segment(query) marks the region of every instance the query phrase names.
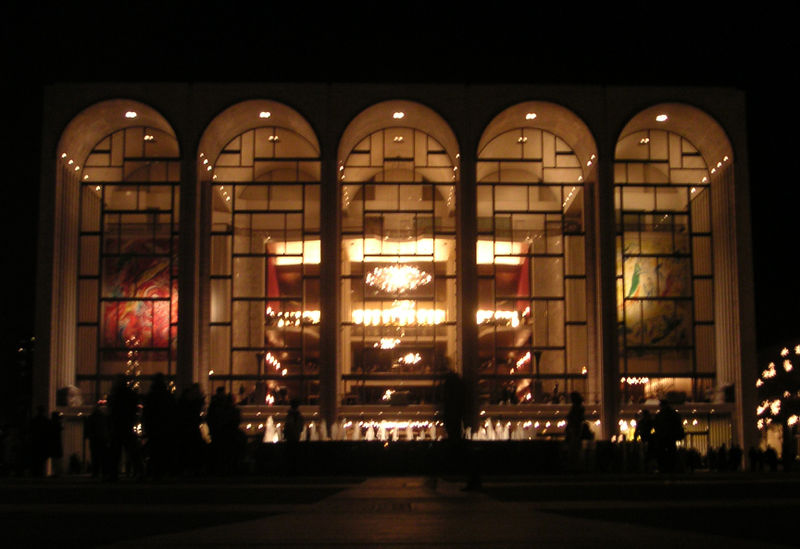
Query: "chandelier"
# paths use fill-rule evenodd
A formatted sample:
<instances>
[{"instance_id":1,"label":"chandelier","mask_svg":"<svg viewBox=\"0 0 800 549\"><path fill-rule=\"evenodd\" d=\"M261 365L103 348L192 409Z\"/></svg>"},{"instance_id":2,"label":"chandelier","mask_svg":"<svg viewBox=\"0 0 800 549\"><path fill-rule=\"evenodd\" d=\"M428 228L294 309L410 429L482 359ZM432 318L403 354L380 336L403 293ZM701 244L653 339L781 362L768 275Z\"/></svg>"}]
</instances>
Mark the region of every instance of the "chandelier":
<instances>
[{"instance_id":1,"label":"chandelier","mask_svg":"<svg viewBox=\"0 0 800 549\"><path fill-rule=\"evenodd\" d=\"M382 337L379 342L374 343L373 347L378 348L384 350L389 349L393 349L402 341L398 338L392 338Z\"/></svg>"},{"instance_id":2,"label":"chandelier","mask_svg":"<svg viewBox=\"0 0 800 549\"><path fill-rule=\"evenodd\" d=\"M405 265L395 265L387 267L376 267L372 272L367 274L366 279L367 284L382 291L392 293L403 293L428 284L432 279L431 275L413 266Z\"/></svg>"},{"instance_id":3,"label":"chandelier","mask_svg":"<svg viewBox=\"0 0 800 549\"><path fill-rule=\"evenodd\" d=\"M399 358L398 357L398 362L402 363L406 365L413 365L419 363L422 359L419 353L411 353L411 352Z\"/></svg>"}]
</instances>

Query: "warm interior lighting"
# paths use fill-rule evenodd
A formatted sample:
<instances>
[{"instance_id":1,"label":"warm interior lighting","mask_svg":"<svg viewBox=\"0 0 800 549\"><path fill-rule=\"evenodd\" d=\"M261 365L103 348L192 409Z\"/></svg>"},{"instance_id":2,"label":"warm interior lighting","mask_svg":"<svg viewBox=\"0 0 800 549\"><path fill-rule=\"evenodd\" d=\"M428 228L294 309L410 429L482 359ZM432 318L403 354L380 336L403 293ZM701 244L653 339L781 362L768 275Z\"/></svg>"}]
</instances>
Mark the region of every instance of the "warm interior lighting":
<instances>
[{"instance_id":1,"label":"warm interior lighting","mask_svg":"<svg viewBox=\"0 0 800 549\"><path fill-rule=\"evenodd\" d=\"M419 353L409 353L399 358L398 362L408 365L413 365L419 363L422 359Z\"/></svg>"},{"instance_id":2,"label":"warm interior lighting","mask_svg":"<svg viewBox=\"0 0 800 549\"><path fill-rule=\"evenodd\" d=\"M263 119L267 119L271 117L271 113L267 111L261 111L259 114L259 118Z\"/></svg>"},{"instance_id":3,"label":"warm interior lighting","mask_svg":"<svg viewBox=\"0 0 800 549\"><path fill-rule=\"evenodd\" d=\"M370 286L375 287L382 291L392 293L401 293L418 288L427 284L432 280L432 276L426 272L421 270L414 266L408 265L395 265L386 267L377 267L370 273L366 275L366 283Z\"/></svg>"},{"instance_id":4,"label":"warm interior lighting","mask_svg":"<svg viewBox=\"0 0 800 549\"><path fill-rule=\"evenodd\" d=\"M139 115L134 111L128 111L125 113L125 117L129 119L134 119Z\"/></svg>"},{"instance_id":5,"label":"warm interior lighting","mask_svg":"<svg viewBox=\"0 0 800 549\"><path fill-rule=\"evenodd\" d=\"M532 112L528 113L526 113L525 118L527 120L533 120L537 118L537 114Z\"/></svg>"},{"instance_id":6,"label":"warm interior lighting","mask_svg":"<svg viewBox=\"0 0 800 549\"><path fill-rule=\"evenodd\" d=\"M343 247L350 262L390 263L412 263L424 261L444 261L449 258L455 247L455 241L442 238L421 238L414 240L389 240L373 237L371 238L343 239Z\"/></svg>"},{"instance_id":7,"label":"warm interior lighting","mask_svg":"<svg viewBox=\"0 0 800 549\"><path fill-rule=\"evenodd\" d=\"M266 365L271 366L277 371L281 371L281 365L280 361L269 352L264 355L264 361Z\"/></svg>"},{"instance_id":8,"label":"warm interior lighting","mask_svg":"<svg viewBox=\"0 0 800 549\"><path fill-rule=\"evenodd\" d=\"M406 113L399 111L393 113L393 118L399 120L404 118Z\"/></svg>"},{"instance_id":9,"label":"warm interior lighting","mask_svg":"<svg viewBox=\"0 0 800 549\"><path fill-rule=\"evenodd\" d=\"M667 121L668 119L668 115L663 113L656 116L656 121L661 122Z\"/></svg>"},{"instance_id":10,"label":"warm interior lighting","mask_svg":"<svg viewBox=\"0 0 800 549\"><path fill-rule=\"evenodd\" d=\"M442 309L416 309L414 301L396 301L390 309L357 309L352 312L352 323L360 325L371 326L394 325L400 326L413 325L437 325L445 322L446 312Z\"/></svg>"},{"instance_id":11,"label":"warm interior lighting","mask_svg":"<svg viewBox=\"0 0 800 549\"><path fill-rule=\"evenodd\" d=\"M385 350L393 349L402 341L398 338L387 338L385 337L380 339L380 341L375 343L373 347Z\"/></svg>"},{"instance_id":12,"label":"warm interior lighting","mask_svg":"<svg viewBox=\"0 0 800 549\"><path fill-rule=\"evenodd\" d=\"M518 254L523 254L527 249L527 242L522 242L493 240L478 240L476 249L477 263L483 265L490 264L518 265L522 264L523 258Z\"/></svg>"},{"instance_id":13,"label":"warm interior lighting","mask_svg":"<svg viewBox=\"0 0 800 549\"><path fill-rule=\"evenodd\" d=\"M521 314L517 311L503 310L478 310L476 314L476 321L478 325L489 325L508 326L515 327L519 326L521 319L526 320L530 315L530 307L526 307Z\"/></svg>"},{"instance_id":14,"label":"warm interior lighting","mask_svg":"<svg viewBox=\"0 0 800 549\"><path fill-rule=\"evenodd\" d=\"M305 241L298 241L270 243L268 251L272 254L278 254L275 258L275 265L280 266L307 264L320 264L321 260L320 240L307 240Z\"/></svg>"},{"instance_id":15,"label":"warm interior lighting","mask_svg":"<svg viewBox=\"0 0 800 549\"><path fill-rule=\"evenodd\" d=\"M319 310L299 311L275 311L269 305L265 312L266 321L268 325L275 325L280 328L285 327L305 325L315 325L320 323L321 314Z\"/></svg>"},{"instance_id":16,"label":"warm interior lighting","mask_svg":"<svg viewBox=\"0 0 800 549\"><path fill-rule=\"evenodd\" d=\"M646 384L650 381L648 377L623 377L620 379L621 383L626 383L629 385L642 385Z\"/></svg>"}]
</instances>

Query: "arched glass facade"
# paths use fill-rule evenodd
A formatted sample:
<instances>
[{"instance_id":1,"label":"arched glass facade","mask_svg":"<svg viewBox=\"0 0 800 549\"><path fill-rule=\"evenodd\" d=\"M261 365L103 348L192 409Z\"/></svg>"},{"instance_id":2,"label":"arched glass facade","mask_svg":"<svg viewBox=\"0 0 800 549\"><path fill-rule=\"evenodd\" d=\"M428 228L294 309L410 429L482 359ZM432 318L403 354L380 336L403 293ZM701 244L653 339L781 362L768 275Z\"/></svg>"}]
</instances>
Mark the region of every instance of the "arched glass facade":
<instances>
[{"instance_id":1,"label":"arched glass facade","mask_svg":"<svg viewBox=\"0 0 800 549\"><path fill-rule=\"evenodd\" d=\"M211 218L210 237L210 344L209 385L212 390L221 387L235 395L241 405L287 404L292 397L312 404L319 395L320 251L320 166L318 146L292 128L265 124L237 136L227 143L216 158L200 160L212 175L209 181Z\"/></svg>"},{"instance_id":2,"label":"arched glass facade","mask_svg":"<svg viewBox=\"0 0 800 549\"><path fill-rule=\"evenodd\" d=\"M185 108L196 115L190 125L176 102L159 105L182 124L174 130L165 117L143 103L121 99L68 107L56 126L65 128L49 146L58 153L44 175L43 262L47 294L39 300L43 373L37 382L53 407L56 392L76 384L85 404L106 394L116 374L142 381L162 372L180 389L196 382L207 396L220 389L232 395L247 417L284 412L290 399L299 398L306 412L342 426L357 415L370 422L390 411L396 421L436 421L444 374L454 370L467 383L471 426L483 435L487 419L522 438L561 436L570 391L582 393L597 436L618 435L639 410L667 396L693 413L704 432L688 430L692 437L714 447L732 434L752 398L745 357L750 347L743 239L749 228L738 221L742 192L734 183L733 146L719 121L688 103L643 104L634 89L619 112L583 89L561 103L494 97L492 89L448 88L448 97L418 89L417 101L386 98L380 90L370 99L332 88L294 88L298 96L290 102L283 87L271 90L286 101L225 99L201 90L182 90L198 99ZM190 159L180 151L195 146Z\"/></svg>"},{"instance_id":3,"label":"arched glass facade","mask_svg":"<svg viewBox=\"0 0 800 549\"><path fill-rule=\"evenodd\" d=\"M519 126L492 137L478 153L477 186L478 241L476 250L479 284L478 322L480 345L480 400L494 404L566 402L566 394L572 391L586 392L588 356L583 168L572 148L557 135L530 125L520 116ZM527 118L535 120L535 113L530 113Z\"/></svg>"},{"instance_id":4,"label":"arched glass facade","mask_svg":"<svg viewBox=\"0 0 800 549\"><path fill-rule=\"evenodd\" d=\"M686 138L674 132L656 129L648 129L624 135L617 143L615 161L616 260L618 328L620 351L620 378L623 400L634 403L662 397L670 392L684 393L690 401L709 400L715 382L714 273L712 250L711 173L700 151Z\"/></svg>"},{"instance_id":5,"label":"arched glass facade","mask_svg":"<svg viewBox=\"0 0 800 549\"><path fill-rule=\"evenodd\" d=\"M458 179L458 166L442 144L426 132L397 124L372 132L355 145L340 164L339 175L341 190L341 360L344 404L431 403L437 399L435 388L444 373L456 365L456 227L454 186ZM401 119L404 113L396 112L395 119Z\"/></svg>"},{"instance_id":6,"label":"arched glass facade","mask_svg":"<svg viewBox=\"0 0 800 549\"><path fill-rule=\"evenodd\" d=\"M81 171L78 252L77 333L76 381L83 394L97 399L107 393L116 375L123 373L131 378L136 387L144 377L160 372L172 378L176 370L178 305L178 240L180 161L177 141L174 136L153 128L134 126L113 132L94 146L85 161ZM72 166L68 161L66 169L78 169L79 165Z\"/></svg>"}]
</instances>

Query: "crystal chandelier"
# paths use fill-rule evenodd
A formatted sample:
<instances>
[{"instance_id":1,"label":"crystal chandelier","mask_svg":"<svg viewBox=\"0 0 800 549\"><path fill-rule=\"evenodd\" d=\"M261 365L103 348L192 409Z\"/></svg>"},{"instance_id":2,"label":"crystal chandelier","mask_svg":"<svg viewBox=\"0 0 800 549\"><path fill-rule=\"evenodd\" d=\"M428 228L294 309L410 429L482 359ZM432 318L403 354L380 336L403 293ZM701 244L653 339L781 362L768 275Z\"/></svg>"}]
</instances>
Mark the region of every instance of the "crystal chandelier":
<instances>
[{"instance_id":1,"label":"crystal chandelier","mask_svg":"<svg viewBox=\"0 0 800 549\"><path fill-rule=\"evenodd\" d=\"M398 357L398 362L402 363L406 365L413 365L419 363L422 359L419 353L411 353L411 352L399 358Z\"/></svg>"},{"instance_id":2,"label":"crystal chandelier","mask_svg":"<svg viewBox=\"0 0 800 549\"><path fill-rule=\"evenodd\" d=\"M366 279L367 284L382 291L392 293L403 293L428 284L432 279L431 275L413 266L405 265L395 265L387 267L376 267L372 272L367 274Z\"/></svg>"},{"instance_id":3,"label":"crystal chandelier","mask_svg":"<svg viewBox=\"0 0 800 549\"><path fill-rule=\"evenodd\" d=\"M392 338L382 337L379 342L376 342L373 346L380 349L384 350L389 349L393 349L402 341L398 338Z\"/></svg>"}]
</instances>

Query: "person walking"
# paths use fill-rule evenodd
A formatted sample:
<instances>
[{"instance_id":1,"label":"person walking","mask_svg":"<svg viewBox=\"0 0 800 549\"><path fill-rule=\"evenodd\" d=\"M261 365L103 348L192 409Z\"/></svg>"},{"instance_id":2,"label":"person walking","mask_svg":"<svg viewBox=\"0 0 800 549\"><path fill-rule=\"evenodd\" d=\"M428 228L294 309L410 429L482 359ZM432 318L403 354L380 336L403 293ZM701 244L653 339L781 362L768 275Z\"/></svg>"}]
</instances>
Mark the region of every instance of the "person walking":
<instances>
[{"instance_id":1,"label":"person walking","mask_svg":"<svg viewBox=\"0 0 800 549\"><path fill-rule=\"evenodd\" d=\"M654 432L653 439L656 445L656 453L659 471L662 473L669 473L674 472L677 462L677 450L676 443L685 437L685 433L681 421L680 415L670 405L667 400L661 400L659 412L655 415L654 422Z\"/></svg>"},{"instance_id":2,"label":"person walking","mask_svg":"<svg viewBox=\"0 0 800 549\"><path fill-rule=\"evenodd\" d=\"M116 378L108 399L110 414L110 457L108 475L108 480L118 480L121 459L124 450L130 467L129 473L141 478L143 471L139 438L134 430L138 417L139 397L128 384L124 374Z\"/></svg>"},{"instance_id":3,"label":"person walking","mask_svg":"<svg viewBox=\"0 0 800 549\"><path fill-rule=\"evenodd\" d=\"M156 481L172 470L173 462L173 447L175 439L175 428L177 409L175 400L168 388L163 374L157 373L152 380L150 389L145 398L142 414L142 423L144 435L147 439L147 445L149 460L148 474Z\"/></svg>"},{"instance_id":4,"label":"person walking","mask_svg":"<svg viewBox=\"0 0 800 549\"><path fill-rule=\"evenodd\" d=\"M570 392L571 406L566 419L565 435L568 451L568 466L570 470L577 471L581 469L581 458L582 440L584 439L585 409L583 405L583 398L581 394L576 391Z\"/></svg>"},{"instance_id":5,"label":"person walking","mask_svg":"<svg viewBox=\"0 0 800 549\"><path fill-rule=\"evenodd\" d=\"M299 450L299 444L302 432L304 428L304 418L302 414L299 410L299 399L293 398L290 402L290 408L285 419L283 431L286 444L287 458L287 471L291 474L295 474L298 472Z\"/></svg>"},{"instance_id":6,"label":"person walking","mask_svg":"<svg viewBox=\"0 0 800 549\"><path fill-rule=\"evenodd\" d=\"M84 421L84 439L88 440L90 456L90 464L91 476L94 478L100 478L107 466L108 456L109 432L109 425L108 418L98 402L95 406L92 412Z\"/></svg>"}]
</instances>

